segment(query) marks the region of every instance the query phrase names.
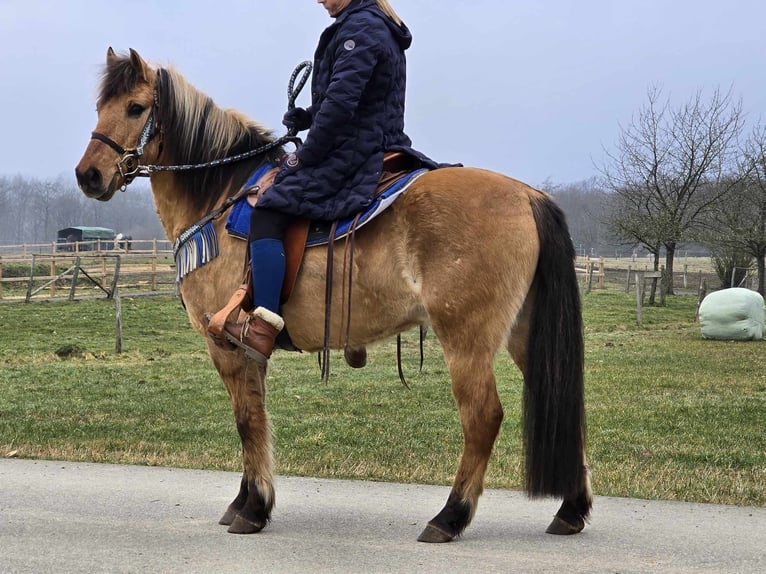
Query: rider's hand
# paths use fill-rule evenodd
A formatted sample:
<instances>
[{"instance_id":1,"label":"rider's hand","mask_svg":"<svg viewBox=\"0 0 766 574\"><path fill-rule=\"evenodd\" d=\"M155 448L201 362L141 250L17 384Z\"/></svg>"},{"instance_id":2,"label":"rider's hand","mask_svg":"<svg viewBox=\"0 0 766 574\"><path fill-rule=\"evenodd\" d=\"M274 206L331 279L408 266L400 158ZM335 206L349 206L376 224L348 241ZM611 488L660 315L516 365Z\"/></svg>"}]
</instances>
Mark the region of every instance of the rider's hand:
<instances>
[{"instance_id":1,"label":"rider's hand","mask_svg":"<svg viewBox=\"0 0 766 574\"><path fill-rule=\"evenodd\" d=\"M311 123L311 114L304 108L297 107L289 110L284 114L282 124L290 130L302 131L308 129Z\"/></svg>"}]
</instances>

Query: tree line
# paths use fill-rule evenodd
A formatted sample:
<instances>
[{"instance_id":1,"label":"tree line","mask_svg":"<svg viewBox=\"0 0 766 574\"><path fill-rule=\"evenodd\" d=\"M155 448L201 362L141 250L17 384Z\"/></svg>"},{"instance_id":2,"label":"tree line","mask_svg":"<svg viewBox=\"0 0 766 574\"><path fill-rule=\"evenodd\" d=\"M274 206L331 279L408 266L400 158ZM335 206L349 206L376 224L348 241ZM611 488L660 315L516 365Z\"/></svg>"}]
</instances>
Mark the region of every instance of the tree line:
<instances>
[{"instance_id":1,"label":"tree line","mask_svg":"<svg viewBox=\"0 0 766 574\"><path fill-rule=\"evenodd\" d=\"M17 176L0 176L0 245L56 242L57 230L77 226L94 226L114 229L117 233L143 239L161 238L165 236L154 207L149 187L144 184L133 184L127 192L117 195L108 203L99 202L88 198L79 190L73 178L40 179Z\"/></svg>"},{"instance_id":2,"label":"tree line","mask_svg":"<svg viewBox=\"0 0 766 574\"><path fill-rule=\"evenodd\" d=\"M658 268L660 256L664 250L666 271L672 274L676 250L684 242L695 242L709 247L717 265L725 268L748 267L754 262L757 268L759 292L764 295L764 259L766 255L766 129L759 121L748 132L741 100L735 100L731 93L717 89L707 98L699 91L686 101L674 106L658 87L648 89L647 102L621 131L615 149L604 152L606 158L600 169L605 196L604 220L612 233L624 241L642 246L654 256L654 267Z\"/></svg>"},{"instance_id":3,"label":"tree line","mask_svg":"<svg viewBox=\"0 0 766 574\"><path fill-rule=\"evenodd\" d=\"M80 191L74 181L63 177L51 180L43 180L18 176L0 176L0 244L46 243L55 241L59 229L76 226L95 226L112 228L118 233L138 239L164 238L165 234L157 217L149 187L142 182L134 182L125 193L118 194L105 203L88 198ZM579 255L610 256L632 252L632 247L625 245L609 231L601 212L605 194L595 178L585 181L566 184L543 183L541 187L552 194L567 215L570 231Z\"/></svg>"},{"instance_id":4,"label":"tree line","mask_svg":"<svg viewBox=\"0 0 766 574\"><path fill-rule=\"evenodd\" d=\"M603 256L649 254L657 271L662 255L667 272L673 273L675 255L681 249L711 254L722 278L729 277L736 268L757 268L759 292L764 295L766 244L766 127L759 122L747 131L741 100L717 88L708 98L700 91L681 104L672 105L659 88L651 87L647 92L647 101L626 126L620 126L618 141L613 148L604 150L604 162L595 168L599 174L588 180L566 184L545 181L539 186L553 195L567 216L574 246L579 255ZM107 204L86 198L77 188L73 179L45 180L0 176L0 243L41 243L55 241L58 229L79 225L109 227L122 234L147 239L164 237L147 185L135 183L125 194L119 194Z\"/></svg>"}]
</instances>

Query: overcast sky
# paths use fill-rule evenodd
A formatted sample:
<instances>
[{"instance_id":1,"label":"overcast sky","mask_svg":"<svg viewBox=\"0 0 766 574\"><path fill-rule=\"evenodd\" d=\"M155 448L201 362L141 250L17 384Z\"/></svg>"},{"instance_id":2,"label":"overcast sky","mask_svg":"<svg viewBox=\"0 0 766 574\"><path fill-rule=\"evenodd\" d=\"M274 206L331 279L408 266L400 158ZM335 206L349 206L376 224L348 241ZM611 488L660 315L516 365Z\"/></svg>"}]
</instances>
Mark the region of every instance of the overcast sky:
<instances>
[{"instance_id":1,"label":"overcast sky","mask_svg":"<svg viewBox=\"0 0 766 574\"><path fill-rule=\"evenodd\" d=\"M684 102L699 89L708 95L718 86L739 96L751 122L766 116L766 3L761 0L469 0L391 0L414 34L414 42L408 53L409 72L406 129L416 147L439 161L458 162L501 171L537 186L546 180L567 184L592 177L603 160L603 147L613 147L620 130L647 101L647 88L658 84L673 101ZM313 0L0 0L0 175L48 178L72 175L96 122L95 101L98 79L109 45L121 53L132 47L151 63L173 66L221 106L237 108L281 134L287 81L296 63L311 58L320 33L331 21L324 9ZM298 104L307 105L309 90L305 90Z\"/></svg>"}]
</instances>

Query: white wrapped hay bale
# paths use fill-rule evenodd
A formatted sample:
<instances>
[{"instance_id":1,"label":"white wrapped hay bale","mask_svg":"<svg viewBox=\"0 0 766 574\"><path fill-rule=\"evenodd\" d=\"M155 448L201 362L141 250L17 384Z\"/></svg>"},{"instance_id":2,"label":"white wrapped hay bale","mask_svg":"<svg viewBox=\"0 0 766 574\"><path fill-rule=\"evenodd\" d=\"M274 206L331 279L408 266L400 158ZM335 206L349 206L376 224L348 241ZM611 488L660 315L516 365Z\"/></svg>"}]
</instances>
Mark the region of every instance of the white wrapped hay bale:
<instances>
[{"instance_id":1,"label":"white wrapped hay bale","mask_svg":"<svg viewBox=\"0 0 766 574\"><path fill-rule=\"evenodd\" d=\"M740 288L730 288L711 293L705 297L699 308L699 318L703 337L710 339L727 340L762 340L765 320L764 299L759 293L748 289Z\"/></svg>"}]
</instances>

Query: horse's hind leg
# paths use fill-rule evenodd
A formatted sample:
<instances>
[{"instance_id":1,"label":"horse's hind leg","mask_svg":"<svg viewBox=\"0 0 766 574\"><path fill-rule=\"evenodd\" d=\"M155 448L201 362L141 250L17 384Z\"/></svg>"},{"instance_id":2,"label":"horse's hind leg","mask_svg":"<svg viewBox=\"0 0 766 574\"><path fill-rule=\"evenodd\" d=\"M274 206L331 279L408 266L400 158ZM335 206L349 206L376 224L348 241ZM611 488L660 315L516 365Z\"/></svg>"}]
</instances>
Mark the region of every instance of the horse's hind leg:
<instances>
[{"instance_id":1,"label":"horse's hind leg","mask_svg":"<svg viewBox=\"0 0 766 574\"><path fill-rule=\"evenodd\" d=\"M211 355L228 391L231 400L238 432L242 441L243 473L238 494L228 507L218 523L229 526L228 532L239 534L255 533L264 528L269 521L274 502L273 467L271 432L265 401L265 366L246 359L243 353L224 353L211 347Z\"/></svg>"},{"instance_id":2,"label":"horse's hind leg","mask_svg":"<svg viewBox=\"0 0 766 574\"><path fill-rule=\"evenodd\" d=\"M590 475L586 469L585 485L581 492L572 497L565 497L553 520L545 531L550 534L567 535L579 533L584 529L592 504L592 495L590 481ZM528 299L513 328L507 345L507 349L513 360L523 374L526 368L527 358L527 345L529 334L530 308L531 300ZM586 454L582 453L583 464L587 470Z\"/></svg>"},{"instance_id":3,"label":"horse's hind leg","mask_svg":"<svg viewBox=\"0 0 766 574\"><path fill-rule=\"evenodd\" d=\"M452 351L445 347L445 356L452 380L452 390L459 409L464 440L464 449L452 489L445 506L428 524L417 540L424 542L448 542L460 534L472 520L480 496L483 490L483 481L489 458L503 418L503 412L497 392L493 370L494 353L488 351L477 355L474 349L466 349L462 352Z\"/></svg>"},{"instance_id":4,"label":"horse's hind leg","mask_svg":"<svg viewBox=\"0 0 766 574\"><path fill-rule=\"evenodd\" d=\"M584 528L592 506L592 496L589 473L588 474L585 487L582 492L576 496L569 498L565 498L551 523L546 530L547 534L566 535L575 534L581 532Z\"/></svg>"}]
</instances>

